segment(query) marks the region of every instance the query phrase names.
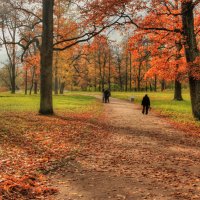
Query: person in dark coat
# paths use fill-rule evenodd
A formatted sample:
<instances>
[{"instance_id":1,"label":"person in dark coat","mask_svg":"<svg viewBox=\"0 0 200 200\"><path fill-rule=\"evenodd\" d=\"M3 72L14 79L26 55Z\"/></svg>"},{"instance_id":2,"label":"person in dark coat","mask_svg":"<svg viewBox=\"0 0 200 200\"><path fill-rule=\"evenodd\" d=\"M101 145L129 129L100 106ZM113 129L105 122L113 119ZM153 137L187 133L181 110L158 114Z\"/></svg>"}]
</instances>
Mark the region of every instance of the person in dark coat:
<instances>
[{"instance_id":1,"label":"person in dark coat","mask_svg":"<svg viewBox=\"0 0 200 200\"><path fill-rule=\"evenodd\" d=\"M143 107L142 113L147 115L150 108L150 99L147 94L143 97L142 104L141 104Z\"/></svg>"},{"instance_id":2,"label":"person in dark coat","mask_svg":"<svg viewBox=\"0 0 200 200\"><path fill-rule=\"evenodd\" d=\"M109 89L105 90L104 94L105 92L105 103L109 103L110 102L109 99L110 95L111 97L111 93Z\"/></svg>"}]
</instances>

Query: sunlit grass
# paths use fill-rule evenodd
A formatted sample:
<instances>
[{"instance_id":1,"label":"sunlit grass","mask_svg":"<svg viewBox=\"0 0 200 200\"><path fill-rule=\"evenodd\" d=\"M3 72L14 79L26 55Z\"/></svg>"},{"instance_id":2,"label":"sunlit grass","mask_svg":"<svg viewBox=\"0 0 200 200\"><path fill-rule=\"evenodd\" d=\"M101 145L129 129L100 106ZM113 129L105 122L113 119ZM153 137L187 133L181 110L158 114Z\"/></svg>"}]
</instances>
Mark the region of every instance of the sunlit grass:
<instances>
[{"instance_id":1,"label":"sunlit grass","mask_svg":"<svg viewBox=\"0 0 200 200\"><path fill-rule=\"evenodd\" d=\"M173 101L173 91L157 92L147 92L151 100L151 106L154 111L157 111L163 115L167 116L171 118L176 121L186 123L192 123L200 126L200 122L195 121L192 115L191 105L189 91L184 89L183 94L184 101ZM77 113L84 112L97 112L101 110L100 102L97 102L94 95L101 95L101 92L66 92L65 95L54 95L53 100L54 108L55 112L59 111L66 112L73 112ZM38 112L39 108L39 95L25 95L21 93L16 93L18 94L13 95L9 93L0 93L0 112L4 111L7 112L12 112L29 111ZM141 104L142 99L146 92L112 92L112 97L126 100L130 100L130 97L134 96L134 103Z\"/></svg>"},{"instance_id":2,"label":"sunlit grass","mask_svg":"<svg viewBox=\"0 0 200 200\"><path fill-rule=\"evenodd\" d=\"M67 93L64 95L59 95L53 96L53 103L55 111L61 111L66 112L64 111L71 112L69 111L76 112L84 112L90 111L95 107L97 103L95 97L82 95L78 94ZM0 112L5 111L5 112L9 112L18 111L16 112L25 111L30 111L37 112L39 109L39 105L40 99L39 95L26 95L18 93L18 94L13 95L9 93L0 93Z\"/></svg>"}]
</instances>

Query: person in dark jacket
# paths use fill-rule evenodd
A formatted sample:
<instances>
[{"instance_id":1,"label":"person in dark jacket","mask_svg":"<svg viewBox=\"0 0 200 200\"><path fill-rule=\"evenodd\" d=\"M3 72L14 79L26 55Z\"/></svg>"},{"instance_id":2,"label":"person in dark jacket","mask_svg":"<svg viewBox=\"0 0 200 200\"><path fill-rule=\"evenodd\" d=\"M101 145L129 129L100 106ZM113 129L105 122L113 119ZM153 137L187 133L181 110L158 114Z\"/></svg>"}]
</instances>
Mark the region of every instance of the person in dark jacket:
<instances>
[{"instance_id":1,"label":"person in dark jacket","mask_svg":"<svg viewBox=\"0 0 200 200\"><path fill-rule=\"evenodd\" d=\"M105 90L104 94L105 92L105 103L109 103L109 101L110 103L109 98L111 95L110 89L106 89L108 90Z\"/></svg>"},{"instance_id":2,"label":"person in dark jacket","mask_svg":"<svg viewBox=\"0 0 200 200\"><path fill-rule=\"evenodd\" d=\"M150 108L150 99L147 94L143 97L142 104L141 104L143 107L142 113L147 115Z\"/></svg>"}]
</instances>

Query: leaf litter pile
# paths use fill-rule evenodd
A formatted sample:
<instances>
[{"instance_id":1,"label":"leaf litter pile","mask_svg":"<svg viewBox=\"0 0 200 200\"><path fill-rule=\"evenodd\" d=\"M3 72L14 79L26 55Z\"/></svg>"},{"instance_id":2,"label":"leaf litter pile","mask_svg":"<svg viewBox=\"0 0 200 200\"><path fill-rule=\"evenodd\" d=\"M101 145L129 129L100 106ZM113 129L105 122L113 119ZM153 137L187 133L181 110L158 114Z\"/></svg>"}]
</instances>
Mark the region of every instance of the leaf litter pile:
<instances>
[{"instance_id":1,"label":"leaf litter pile","mask_svg":"<svg viewBox=\"0 0 200 200\"><path fill-rule=\"evenodd\" d=\"M93 125L88 122L93 117L88 113L70 116L51 116L53 117L36 115L33 113L19 113L21 114L11 113L7 114L3 112L0 122L0 154L1 158L0 165L0 194L3 199L39 199L46 198L46 196L56 193L57 189L51 187L48 180L45 175L52 171L56 171L65 164L68 160L72 160L80 150L80 144L83 143L83 139L91 143L99 137L104 138L105 134L98 125Z\"/></svg>"}]
</instances>

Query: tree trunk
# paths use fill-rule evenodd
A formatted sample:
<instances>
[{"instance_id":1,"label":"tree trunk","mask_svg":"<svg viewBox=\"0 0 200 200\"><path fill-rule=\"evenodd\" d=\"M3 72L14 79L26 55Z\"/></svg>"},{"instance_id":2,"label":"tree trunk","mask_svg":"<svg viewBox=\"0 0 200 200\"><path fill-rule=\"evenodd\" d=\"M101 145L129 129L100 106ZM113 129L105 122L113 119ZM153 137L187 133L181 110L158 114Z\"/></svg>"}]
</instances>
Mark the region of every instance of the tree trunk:
<instances>
[{"instance_id":1,"label":"tree trunk","mask_svg":"<svg viewBox=\"0 0 200 200\"><path fill-rule=\"evenodd\" d=\"M154 92L157 92L157 76L155 74L154 83Z\"/></svg>"},{"instance_id":2,"label":"tree trunk","mask_svg":"<svg viewBox=\"0 0 200 200\"><path fill-rule=\"evenodd\" d=\"M64 94L65 82L62 82L60 86L60 94Z\"/></svg>"},{"instance_id":3,"label":"tree trunk","mask_svg":"<svg viewBox=\"0 0 200 200\"><path fill-rule=\"evenodd\" d=\"M182 86L180 81L179 80L181 73L180 75L179 69L179 65L177 62L176 67L176 76L175 81L174 96L174 100L181 101L183 100L182 95ZM176 58L177 61L180 60L181 56L181 50L183 45L181 44L181 40L177 41L175 43L177 51Z\"/></svg>"},{"instance_id":4,"label":"tree trunk","mask_svg":"<svg viewBox=\"0 0 200 200\"><path fill-rule=\"evenodd\" d=\"M11 93L14 94L15 94L16 88L16 80L15 82L16 78L16 76L15 72L16 74L15 70L15 66L14 62L12 68L12 72L11 85Z\"/></svg>"},{"instance_id":5,"label":"tree trunk","mask_svg":"<svg viewBox=\"0 0 200 200\"><path fill-rule=\"evenodd\" d=\"M95 73L94 77L95 75L94 79L94 83L95 93L97 90L97 74L96 70L97 72L96 66L95 64Z\"/></svg>"},{"instance_id":6,"label":"tree trunk","mask_svg":"<svg viewBox=\"0 0 200 200\"><path fill-rule=\"evenodd\" d=\"M31 95L32 94L32 90L34 86L35 72L35 67L33 67L33 69L31 81L31 85L29 94Z\"/></svg>"},{"instance_id":7,"label":"tree trunk","mask_svg":"<svg viewBox=\"0 0 200 200\"><path fill-rule=\"evenodd\" d=\"M100 51L98 51L98 60L99 74L99 91L100 93L103 88L101 88L102 84L102 73L101 62Z\"/></svg>"},{"instance_id":8,"label":"tree trunk","mask_svg":"<svg viewBox=\"0 0 200 200\"><path fill-rule=\"evenodd\" d=\"M58 52L56 52L56 56L55 67L55 79L54 88L54 92L57 96L58 92Z\"/></svg>"},{"instance_id":9,"label":"tree trunk","mask_svg":"<svg viewBox=\"0 0 200 200\"><path fill-rule=\"evenodd\" d=\"M164 78L161 82L161 91L163 92L166 88L166 84Z\"/></svg>"},{"instance_id":10,"label":"tree trunk","mask_svg":"<svg viewBox=\"0 0 200 200\"><path fill-rule=\"evenodd\" d=\"M195 61L196 57L200 54L199 53L197 46L196 36L194 30L194 24L193 1L189 0L191 1L186 1L182 2L182 18L183 30L186 42L185 47L185 52L187 63L190 64ZM190 92L191 98L192 110L193 114L196 119L200 120L200 80L195 80L195 79L191 74L189 71L189 78Z\"/></svg>"},{"instance_id":11,"label":"tree trunk","mask_svg":"<svg viewBox=\"0 0 200 200\"><path fill-rule=\"evenodd\" d=\"M34 82L34 94L37 94L38 84L36 80Z\"/></svg>"},{"instance_id":12,"label":"tree trunk","mask_svg":"<svg viewBox=\"0 0 200 200\"><path fill-rule=\"evenodd\" d=\"M153 91L151 82L150 82L149 86L151 93Z\"/></svg>"},{"instance_id":13,"label":"tree trunk","mask_svg":"<svg viewBox=\"0 0 200 200\"><path fill-rule=\"evenodd\" d=\"M109 52L109 65L108 78L108 85L110 91L111 89L111 52Z\"/></svg>"},{"instance_id":14,"label":"tree trunk","mask_svg":"<svg viewBox=\"0 0 200 200\"><path fill-rule=\"evenodd\" d=\"M16 43L15 39L16 41L16 29L14 29L13 34L12 43L13 41L12 48L12 64L11 62L12 67L11 72L12 76L11 81L11 93L14 94L15 94L16 90L16 46L15 41ZM16 20L14 20L14 24L16 25Z\"/></svg>"},{"instance_id":15,"label":"tree trunk","mask_svg":"<svg viewBox=\"0 0 200 200\"><path fill-rule=\"evenodd\" d=\"M25 95L27 95L28 85L28 73L26 68L25 75Z\"/></svg>"},{"instance_id":16,"label":"tree trunk","mask_svg":"<svg viewBox=\"0 0 200 200\"><path fill-rule=\"evenodd\" d=\"M181 101L183 100L182 95L182 86L180 81L176 79L175 82L174 96L174 100Z\"/></svg>"},{"instance_id":17,"label":"tree trunk","mask_svg":"<svg viewBox=\"0 0 200 200\"><path fill-rule=\"evenodd\" d=\"M141 91L141 90L140 77L138 75L138 81L137 79L138 84L137 87L137 91Z\"/></svg>"},{"instance_id":18,"label":"tree trunk","mask_svg":"<svg viewBox=\"0 0 200 200\"><path fill-rule=\"evenodd\" d=\"M145 85L146 83L145 88L146 93L148 90L148 84L146 80L146 82Z\"/></svg>"},{"instance_id":19,"label":"tree trunk","mask_svg":"<svg viewBox=\"0 0 200 200\"><path fill-rule=\"evenodd\" d=\"M126 67L125 71L126 69L125 74L125 90L127 93L128 89L128 53L126 56Z\"/></svg>"},{"instance_id":20,"label":"tree trunk","mask_svg":"<svg viewBox=\"0 0 200 200\"><path fill-rule=\"evenodd\" d=\"M105 89L105 75L106 61L106 53L104 56L103 68L102 71L102 90Z\"/></svg>"},{"instance_id":21,"label":"tree trunk","mask_svg":"<svg viewBox=\"0 0 200 200\"><path fill-rule=\"evenodd\" d=\"M52 74L53 54L53 12L54 0L43 0L43 27L42 36L41 57L41 63L40 76L41 80L40 99L40 109L39 113L42 114L53 114L52 90Z\"/></svg>"},{"instance_id":22,"label":"tree trunk","mask_svg":"<svg viewBox=\"0 0 200 200\"><path fill-rule=\"evenodd\" d=\"M14 43L12 46L13 50L12 48L12 62L11 66L12 64L11 75L12 73L11 82L11 93L14 94L15 94L16 88L16 47ZM13 42L15 42L15 34L14 32Z\"/></svg>"},{"instance_id":23,"label":"tree trunk","mask_svg":"<svg viewBox=\"0 0 200 200\"><path fill-rule=\"evenodd\" d=\"M132 91L132 60L131 51L130 54L130 78L129 76L130 81L129 79L130 83L129 82L130 86L129 84L129 90Z\"/></svg>"},{"instance_id":24,"label":"tree trunk","mask_svg":"<svg viewBox=\"0 0 200 200\"><path fill-rule=\"evenodd\" d=\"M54 91L57 96L58 93L58 77L55 71L55 84L54 82L55 86Z\"/></svg>"},{"instance_id":25,"label":"tree trunk","mask_svg":"<svg viewBox=\"0 0 200 200\"><path fill-rule=\"evenodd\" d=\"M137 78L138 84L137 88L139 92L141 89L141 82L142 78L141 80L141 74L142 62L140 61L138 69L138 77Z\"/></svg>"},{"instance_id":26,"label":"tree trunk","mask_svg":"<svg viewBox=\"0 0 200 200\"><path fill-rule=\"evenodd\" d=\"M121 71L121 64L119 60L118 64L118 68L119 80L120 91L123 91L123 85Z\"/></svg>"}]
</instances>

